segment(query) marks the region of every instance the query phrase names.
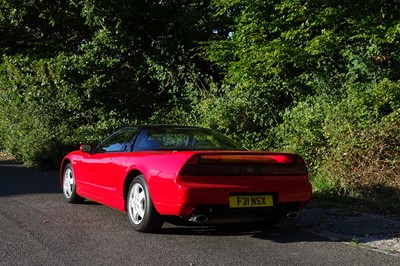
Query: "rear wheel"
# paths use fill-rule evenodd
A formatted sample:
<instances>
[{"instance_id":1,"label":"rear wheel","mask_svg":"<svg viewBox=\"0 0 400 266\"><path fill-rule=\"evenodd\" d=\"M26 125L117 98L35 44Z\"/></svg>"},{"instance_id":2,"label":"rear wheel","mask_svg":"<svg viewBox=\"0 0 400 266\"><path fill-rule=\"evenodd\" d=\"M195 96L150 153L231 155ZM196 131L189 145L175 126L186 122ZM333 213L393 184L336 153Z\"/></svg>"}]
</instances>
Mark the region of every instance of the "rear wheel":
<instances>
[{"instance_id":1,"label":"rear wheel","mask_svg":"<svg viewBox=\"0 0 400 266\"><path fill-rule=\"evenodd\" d=\"M64 169L63 174L63 193L65 200L69 203L81 203L85 200L76 193L76 185L74 173L71 164L67 164Z\"/></svg>"},{"instance_id":2,"label":"rear wheel","mask_svg":"<svg viewBox=\"0 0 400 266\"><path fill-rule=\"evenodd\" d=\"M161 216L157 211L152 203L147 185L143 175L138 175L140 176L135 177L130 186L127 198L127 207L128 217L131 224L136 231L145 232L154 232L160 229L163 223L163 220Z\"/></svg>"}]
</instances>

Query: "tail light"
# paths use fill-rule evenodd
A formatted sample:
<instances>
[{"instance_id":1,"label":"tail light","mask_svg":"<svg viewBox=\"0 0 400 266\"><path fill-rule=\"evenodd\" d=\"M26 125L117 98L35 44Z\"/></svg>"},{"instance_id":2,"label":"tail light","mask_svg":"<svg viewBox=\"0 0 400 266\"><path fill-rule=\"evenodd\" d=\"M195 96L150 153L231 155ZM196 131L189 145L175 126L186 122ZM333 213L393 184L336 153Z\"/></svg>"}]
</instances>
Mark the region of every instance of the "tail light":
<instances>
[{"instance_id":1,"label":"tail light","mask_svg":"<svg viewBox=\"0 0 400 266\"><path fill-rule=\"evenodd\" d=\"M245 155L247 156L239 155L203 155L199 157L199 163L218 164L224 163L235 164L235 163L242 164L289 164L293 163L293 156L289 155ZM192 159L196 160L194 156Z\"/></svg>"},{"instance_id":2,"label":"tail light","mask_svg":"<svg viewBox=\"0 0 400 266\"><path fill-rule=\"evenodd\" d=\"M181 175L194 176L211 176L254 175L302 175L307 174L306 166L302 158L295 154L255 154L245 155L241 154L237 155L224 154L218 155L197 155L191 158L181 170Z\"/></svg>"}]
</instances>

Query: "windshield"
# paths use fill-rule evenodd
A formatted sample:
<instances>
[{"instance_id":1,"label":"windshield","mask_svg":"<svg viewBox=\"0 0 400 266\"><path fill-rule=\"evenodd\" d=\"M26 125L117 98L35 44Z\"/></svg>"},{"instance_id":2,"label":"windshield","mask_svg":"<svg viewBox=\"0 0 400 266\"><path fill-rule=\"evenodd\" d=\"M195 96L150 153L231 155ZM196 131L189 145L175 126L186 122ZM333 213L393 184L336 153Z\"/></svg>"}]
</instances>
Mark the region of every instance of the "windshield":
<instances>
[{"instance_id":1,"label":"windshield","mask_svg":"<svg viewBox=\"0 0 400 266\"><path fill-rule=\"evenodd\" d=\"M152 128L146 128L141 131L135 143L134 150L138 151L143 150L244 150L243 147L224 136L218 132L208 129L184 127L154 127Z\"/></svg>"}]
</instances>

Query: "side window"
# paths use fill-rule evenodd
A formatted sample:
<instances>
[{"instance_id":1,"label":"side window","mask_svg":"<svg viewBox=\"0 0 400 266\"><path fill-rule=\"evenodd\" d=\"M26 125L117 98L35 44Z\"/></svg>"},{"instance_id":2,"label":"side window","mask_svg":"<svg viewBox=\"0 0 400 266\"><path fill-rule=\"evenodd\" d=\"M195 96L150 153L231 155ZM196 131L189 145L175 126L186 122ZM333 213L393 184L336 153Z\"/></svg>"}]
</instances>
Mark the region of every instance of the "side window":
<instances>
[{"instance_id":1,"label":"side window","mask_svg":"<svg viewBox=\"0 0 400 266\"><path fill-rule=\"evenodd\" d=\"M132 140L135 132L133 129L128 129L130 130L125 130L119 131L112 135L104 141L96 148L96 152L126 152L131 151Z\"/></svg>"},{"instance_id":2,"label":"side window","mask_svg":"<svg viewBox=\"0 0 400 266\"><path fill-rule=\"evenodd\" d=\"M147 130L143 130L139 135L135 143L135 147L134 150L138 151L138 150L142 151L143 150L156 150L162 147L163 143L162 144L162 139L157 137L155 134L151 134L151 136Z\"/></svg>"}]
</instances>

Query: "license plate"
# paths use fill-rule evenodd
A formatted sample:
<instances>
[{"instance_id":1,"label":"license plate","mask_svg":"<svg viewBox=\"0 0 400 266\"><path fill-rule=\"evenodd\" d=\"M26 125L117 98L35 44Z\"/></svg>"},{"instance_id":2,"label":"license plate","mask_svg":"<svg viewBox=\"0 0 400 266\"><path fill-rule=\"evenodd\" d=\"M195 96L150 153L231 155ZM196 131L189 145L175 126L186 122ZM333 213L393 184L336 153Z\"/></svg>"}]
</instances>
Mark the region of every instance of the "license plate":
<instances>
[{"instance_id":1,"label":"license plate","mask_svg":"<svg viewBox=\"0 0 400 266\"><path fill-rule=\"evenodd\" d=\"M271 195L241 195L243 196L237 195L239 196L229 196L229 206L232 208L237 208L256 207L272 207L273 205L273 196Z\"/></svg>"}]
</instances>

